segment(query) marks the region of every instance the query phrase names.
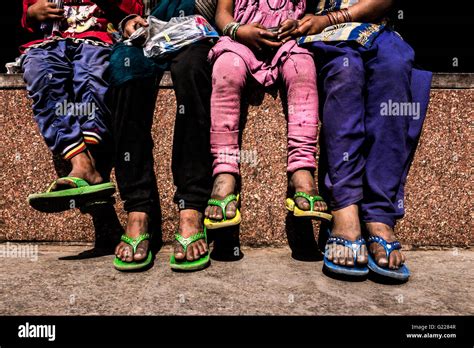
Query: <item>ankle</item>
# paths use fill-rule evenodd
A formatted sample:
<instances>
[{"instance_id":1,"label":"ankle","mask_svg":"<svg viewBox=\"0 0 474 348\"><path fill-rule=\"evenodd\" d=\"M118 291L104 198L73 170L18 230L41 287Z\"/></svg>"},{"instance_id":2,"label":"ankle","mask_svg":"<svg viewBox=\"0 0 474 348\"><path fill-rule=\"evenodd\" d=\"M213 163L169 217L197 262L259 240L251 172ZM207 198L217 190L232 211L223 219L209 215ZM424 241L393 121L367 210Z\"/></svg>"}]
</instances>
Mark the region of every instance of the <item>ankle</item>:
<instances>
[{"instance_id":1,"label":"ankle","mask_svg":"<svg viewBox=\"0 0 474 348\"><path fill-rule=\"evenodd\" d=\"M75 156L70 159L70 160L72 167L72 171L95 171L95 169L91 160L87 154L85 153L87 152L81 152Z\"/></svg>"}]
</instances>

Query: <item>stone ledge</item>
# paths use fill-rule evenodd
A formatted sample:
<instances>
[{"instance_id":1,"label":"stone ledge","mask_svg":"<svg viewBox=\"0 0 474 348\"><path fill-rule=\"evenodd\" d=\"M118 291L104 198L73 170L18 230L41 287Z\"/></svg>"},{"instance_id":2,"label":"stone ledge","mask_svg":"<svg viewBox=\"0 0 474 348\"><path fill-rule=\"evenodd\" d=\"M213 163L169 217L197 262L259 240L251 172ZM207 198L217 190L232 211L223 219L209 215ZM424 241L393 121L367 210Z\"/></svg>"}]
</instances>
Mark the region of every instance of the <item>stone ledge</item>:
<instances>
[{"instance_id":1,"label":"stone ledge","mask_svg":"<svg viewBox=\"0 0 474 348\"><path fill-rule=\"evenodd\" d=\"M474 89L443 89L432 89L430 107L417 153L408 179L406 201L407 214L397 227L398 236L404 244L419 247L437 246L446 247L465 247L473 244L470 192L466 188L470 178L470 150L468 146L470 135L469 125L474 113L472 106L474 98ZM31 102L27 99L26 90L4 89L0 91L0 127L3 135L0 139L0 182L0 241L29 241L92 242L97 237L99 228L107 228L119 222L123 225L125 218L119 198L115 209L119 218L91 221L90 217L71 211L60 214L45 215L32 210L25 201L29 193L43 191L56 175L49 151L39 133L31 112ZM242 150L257 151L259 162L257 167L242 165L242 209L243 219L240 230L242 244L256 246L269 246L305 244L311 246L311 234L319 232L317 228L303 230L288 219L283 203L286 196L287 179L286 174L286 124L280 100L276 97L266 93L260 101L249 106L247 120L242 139ZM171 172L171 151L176 104L173 90L167 88L160 91L155 112L153 128L155 166L162 207L162 232L164 241L169 242L176 228L177 210L172 201L174 189ZM270 197L268 201L264 201L264 197Z\"/></svg>"},{"instance_id":2,"label":"stone ledge","mask_svg":"<svg viewBox=\"0 0 474 348\"><path fill-rule=\"evenodd\" d=\"M433 77L432 89L470 89L474 88L474 73L459 73L455 74L451 73L435 73ZM21 74L0 74L0 89L25 89L25 84ZM170 73L166 71L160 83L160 88L166 89L174 87Z\"/></svg>"}]
</instances>

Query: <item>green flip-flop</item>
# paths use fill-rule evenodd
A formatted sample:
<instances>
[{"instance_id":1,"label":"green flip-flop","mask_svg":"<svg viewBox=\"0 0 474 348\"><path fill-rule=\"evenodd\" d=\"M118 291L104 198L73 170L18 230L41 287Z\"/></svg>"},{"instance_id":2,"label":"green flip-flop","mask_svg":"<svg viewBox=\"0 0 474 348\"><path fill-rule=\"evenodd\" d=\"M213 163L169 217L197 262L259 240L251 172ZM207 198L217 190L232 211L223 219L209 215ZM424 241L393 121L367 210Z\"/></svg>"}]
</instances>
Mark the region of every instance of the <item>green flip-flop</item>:
<instances>
[{"instance_id":1,"label":"green flip-flop","mask_svg":"<svg viewBox=\"0 0 474 348\"><path fill-rule=\"evenodd\" d=\"M173 270L186 271L193 271L200 270L205 268L209 265L210 261L210 255L209 250L207 253L197 260L191 261L186 260L188 259L180 260L176 260L174 253L170 256L170 266ZM185 238L181 235L177 233L175 234L175 238L180 244L183 248L184 254L186 254L187 249L189 245L198 240L203 239L207 242L207 234L206 227L204 227L204 230L193 235L187 238Z\"/></svg>"},{"instance_id":2,"label":"green flip-flop","mask_svg":"<svg viewBox=\"0 0 474 348\"><path fill-rule=\"evenodd\" d=\"M332 221L332 215L328 213L322 211L318 211L314 210L315 202L320 201L324 201L324 199L317 195L310 195L304 192L296 192L293 198L286 198L286 208L293 213L295 217L306 217L320 219L328 221ZM299 208L294 200L300 197L306 199L310 205L310 209L306 211Z\"/></svg>"},{"instance_id":3,"label":"green flip-flop","mask_svg":"<svg viewBox=\"0 0 474 348\"><path fill-rule=\"evenodd\" d=\"M44 193L39 193L28 195L28 202L30 206L39 211L51 213L64 211L75 208L79 208L88 202L95 200L100 200L112 196L115 192L115 185L109 182L95 185L91 185L83 179L75 177L62 177L62 178L55 180ZM72 188L58 189L57 181L61 179L70 182L74 187Z\"/></svg>"},{"instance_id":4,"label":"green flip-flop","mask_svg":"<svg viewBox=\"0 0 474 348\"><path fill-rule=\"evenodd\" d=\"M236 194L231 194L226 197L222 200L214 199L208 199L208 205L213 206L217 206L221 208L223 216L223 220L215 220L208 218L204 218L204 225L209 229L215 229L233 226L240 224L241 220L241 216L240 212L238 208L236 208L235 216L229 220L227 217L226 209L229 203L236 201L238 206L240 199L240 194L234 195Z\"/></svg>"},{"instance_id":5,"label":"green flip-flop","mask_svg":"<svg viewBox=\"0 0 474 348\"><path fill-rule=\"evenodd\" d=\"M120 271L135 271L146 268L153 260L153 256L149 245L147 257L142 261L137 262L135 261L129 262L123 261L116 256L113 263L115 268ZM138 246L142 241L150 239L150 234L146 233L145 234L141 234L136 238L132 238L125 235L121 235L121 241L125 242L131 246L133 250L133 254L135 254Z\"/></svg>"}]
</instances>

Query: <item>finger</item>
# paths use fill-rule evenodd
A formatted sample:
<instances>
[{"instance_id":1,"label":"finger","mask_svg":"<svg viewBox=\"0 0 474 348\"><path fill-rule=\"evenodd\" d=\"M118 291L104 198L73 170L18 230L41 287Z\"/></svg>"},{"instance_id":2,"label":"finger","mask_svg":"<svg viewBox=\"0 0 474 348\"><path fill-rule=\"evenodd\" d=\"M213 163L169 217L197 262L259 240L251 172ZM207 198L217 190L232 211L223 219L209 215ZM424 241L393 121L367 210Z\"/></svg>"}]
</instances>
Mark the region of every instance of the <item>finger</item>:
<instances>
[{"instance_id":1,"label":"finger","mask_svg":"<svg viewBox=\"0 0 474 348\"><path fill-rule=\"evenodd\" d=\"M46 2L45 6L47 7L45 8L56 8L59 6L55 3L51 2Z\"/></svg>"},{"instance_id":2,"label":"finger","mask_svg":"<svg viewBox=\"0 0 474 348\"><path fill-rule=\"evenodd\" d=\"M299 28L295 30L292 34L294 35L292 36L300 36L304 35L309 31L311 27L311 23L310 22L306 22L299 26Z\"/></svg>"},{"instance_id":3,"label":"finger","mask_svg":"<svg viewBox=\"0 0 474 348\"><path fill-rule=\"evenodd\" d=\"M283 44L280 42L276 42L265 39L263 39L263 38L259 40L259 43L263 44L272 48L278 48Z\"/></svg>"},{"instance_id":4,"label":"finger","mask_svg":"<svg viewBox=\"0 0 474 348\"><path fill-rule=\"evenodd\" d=\"M267 30L260 30L259 33L260 37L265 38L272 39L276 40L278 38L278 34L277 33L273 33Z\"/></svg>"},{"instance_id":5,"label":"finger","mask_svg":"<svg viewBox=\"0 0 474 348\"><path fill-rule=\"evenodd\" d=\"M135 21L135 23L139 24L141 26L147 27L149 24L146 20L140 17L138 17L134 19Z\"/></svg>"},{"instance_id":6,"label":"finger","mask_svg":"<svg viewBox=\"0 0 474 348\"><path fill-rule=\"evenodd\" d=\"M294 29L293 29L286 31L278 35L278 40L285 41L285 40L287 41L291 39L292 38L291 34L293 33Z\"/></svg>"},{"instance_id":7,"label":"finger","mask_svg":"<svg viewBox=\"0 0 474 348\"><path fill-rule=\"evenodd\" d=\"M300 27L303 24L308 22L308 20L309 22L311 18L310 16L306 16L304 17L300 20L298 22Z\"/></svg>"},{"instance_id":8,"label":"finger","mask_svg":"<svg viewBox=\"0 0 474 348\"><path fill-rule=\"evenodd\" d=\"M51 15L51 14L46 17L50 20L59 20L64 19L64 16L58 15Z\"/></svg>"},{"instance_id":9,"label":"finger","mask_svg":"<svg viewBox=\"0 0 474 348\"><path fill-rule=\"evenodd\" d=\"M50 9L46 12L50 15L63 15L64 13L64 9Z\"/></svg>"},{"instance_id":10,"label":"finger","mask_svg":"<svg viewBox=\"0 0 474 348\"><path fill-rule=\"evenodd\" d=\"M259 23L252 23L251 25L257 28L266 30L267 28L261 24Z\"/></svg>"}]
</instances>

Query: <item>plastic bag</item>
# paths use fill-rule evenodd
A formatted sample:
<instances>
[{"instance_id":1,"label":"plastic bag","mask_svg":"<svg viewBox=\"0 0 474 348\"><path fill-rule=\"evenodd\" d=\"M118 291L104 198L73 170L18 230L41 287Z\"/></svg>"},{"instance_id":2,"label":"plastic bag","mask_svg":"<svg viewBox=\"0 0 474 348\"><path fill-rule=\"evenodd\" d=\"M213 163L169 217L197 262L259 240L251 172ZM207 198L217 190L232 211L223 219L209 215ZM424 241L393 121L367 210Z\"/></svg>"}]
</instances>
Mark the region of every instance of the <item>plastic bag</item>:
<instances>
[{"instance_id":1,"label":"plastic bag","mask_svg":"<svg viewBox=\"0 0 474 348\"><path fill-rule=\"evenodd\" d=\"M162 57L179 50L186 46L198 41L211 38L218 38L219 34L209 23L205 18L199 15L190 15L192 16L174 17L168 22L162 21L150 15L147 19L149 26L140 28L133 33L128 40L125 40L124 43L130 45L143 45L144 55L149 58L157 58Z\"/></svg>"}]
</instances>

